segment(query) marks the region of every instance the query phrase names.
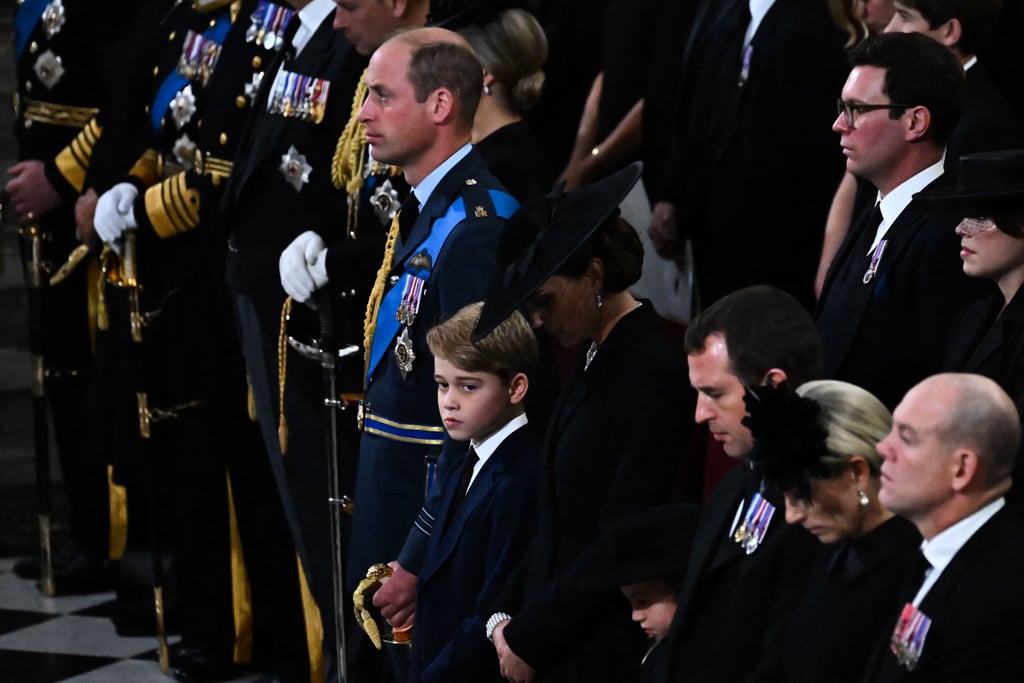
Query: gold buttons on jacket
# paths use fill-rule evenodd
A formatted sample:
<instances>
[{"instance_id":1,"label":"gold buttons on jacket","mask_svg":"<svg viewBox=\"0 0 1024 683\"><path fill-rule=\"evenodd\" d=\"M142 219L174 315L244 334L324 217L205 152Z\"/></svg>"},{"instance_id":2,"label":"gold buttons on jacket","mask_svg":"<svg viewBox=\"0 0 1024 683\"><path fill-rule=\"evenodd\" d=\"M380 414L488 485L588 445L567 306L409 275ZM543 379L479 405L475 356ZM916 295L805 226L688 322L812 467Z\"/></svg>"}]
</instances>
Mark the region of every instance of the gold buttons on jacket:
<instances>
[{"instance_id":1,"label":"gold buttons on jacket","mask_svg":"<svg viewBox=\"0 0 1024 683\"><path fill-rule=\"evenodd\" d=\"M252 61L252 65L253 69L259 69L262 65L262 58L258 55L253 57Z\"/></svg>"},{"instance_id":2,"label":"gold buttons on jacket","mask_svg":"<svg viewBox=\"0 0 1024 683\"><path fill-rule=\"evenodd\" d=\"M226 145L228 140L227 134L222 132L219 137L220 144L222 145Z\"/></svg>"},{"instance_id":3,"label":"gold buttons on jacket","mask_svg":"<svg viewBox=\"0 0 1024 683\"><path fill-rule=\"evenodd\" d=\"M35 54L38 52L39 46L37 42L36 41L32 41L29 46L29 50L30 54Z\"/></svg>"},{"instance_id":4,"label":"gold buttons on jacket","mask_svg":"<svg viewBox=\"0 0 1024 683\"><path fill-rule=\"evenodd\" d=\"M247 98L242 95L237 96L235 101L237 108L241 109L245 108L247 102Z\"/></svg>"},{"instance_id":5,"label":"gold buttons on jacket","mask_svg":"<svg viewBox=\"0 0 1024 683\"><path fill-rule=\"evenodd\" d=\"M175 39L176 35L176 31L172 31L169 33L168 37L168 41L171 42Z\"/></svg>"}]
</instances>

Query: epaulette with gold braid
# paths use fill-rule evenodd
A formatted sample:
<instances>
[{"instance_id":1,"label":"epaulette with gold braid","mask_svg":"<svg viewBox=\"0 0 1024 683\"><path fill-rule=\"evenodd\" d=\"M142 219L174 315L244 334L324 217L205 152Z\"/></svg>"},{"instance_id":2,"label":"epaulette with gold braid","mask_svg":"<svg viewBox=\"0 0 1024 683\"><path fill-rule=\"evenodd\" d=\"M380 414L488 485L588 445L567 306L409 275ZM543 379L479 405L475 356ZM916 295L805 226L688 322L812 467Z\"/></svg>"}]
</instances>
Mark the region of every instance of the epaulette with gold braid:
<instances>
[{"instance_id":1,"label":"epaulette with gold braid","mask_svg":"<svg viewBox=\"0 0 1024 683\"><path fill-rule=\"evenodd\" d=\"M331 167L332 182L336 188L345 190L349 198L346 226L347 233L354 235L358 224L359 197L367 175L381 175L386 173L390 176L396 176L402 172L402 168L373 161L368 171L365 167L368 156L368 149L365 127L358 120L359 113L367 96L366 71L360 77L354 94L349 118L338 140Z\"/></svg>"}]
</instances>

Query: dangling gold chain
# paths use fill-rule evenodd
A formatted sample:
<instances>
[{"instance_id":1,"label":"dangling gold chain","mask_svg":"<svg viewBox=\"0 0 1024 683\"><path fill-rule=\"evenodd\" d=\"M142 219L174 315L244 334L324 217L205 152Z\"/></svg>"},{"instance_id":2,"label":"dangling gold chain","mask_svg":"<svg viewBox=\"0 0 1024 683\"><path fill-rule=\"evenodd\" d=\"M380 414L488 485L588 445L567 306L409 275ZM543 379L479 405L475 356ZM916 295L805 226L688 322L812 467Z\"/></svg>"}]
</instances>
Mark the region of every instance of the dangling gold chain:
<instances>
[{"instance_id":1,"label":"dangling gold chain","mask_svg":"<svg viewBox=\"0 0 1024 683\"><path fill-rule=\"evenodd\" d=\"M392 220L386 240L384 255L382 263L377 273L374 284L369 296L364 324L364 379L369 370L370 353L376 325L377 318L382 301L384 288L388 274L392 269L397 240L399 233L399 212Z\"/></svg>"},{"instance_id":2,"label":"dangling gold chain","mask_svg":"<svg viewBox=\"0 0 1024 683\"><path fill-rule=\"evenodd\" d=\"M287 453L288 443L288 429L285 411L285 396L287 361L287 322L293 301L291 297L287 297L282 307L280 318L278 345L277 349L278 357L279 419L278 433L280 449L283 456Z\"/></svg>"},{"instance_id":3,"label":"dangling gold chain","mask_svg":"<svg viewBox=\"0 0 1024 683\"><path fill-rule=\"evenodd\" d=\"M364 168L368 157L368 149L365 127L357 120L367 95L366 74L365 69L357 85L353 98L350 116L338 140L331 166L331 176L334 186L339 189L344 189L348 197L347 208L346 233L353 238L358 225L359 207L359 196L365 180ZM401 171L400 167L386 165L373 162L370 172L377 175L386 168L390 176L398 175Z\"/></svg>"}]
</instances>

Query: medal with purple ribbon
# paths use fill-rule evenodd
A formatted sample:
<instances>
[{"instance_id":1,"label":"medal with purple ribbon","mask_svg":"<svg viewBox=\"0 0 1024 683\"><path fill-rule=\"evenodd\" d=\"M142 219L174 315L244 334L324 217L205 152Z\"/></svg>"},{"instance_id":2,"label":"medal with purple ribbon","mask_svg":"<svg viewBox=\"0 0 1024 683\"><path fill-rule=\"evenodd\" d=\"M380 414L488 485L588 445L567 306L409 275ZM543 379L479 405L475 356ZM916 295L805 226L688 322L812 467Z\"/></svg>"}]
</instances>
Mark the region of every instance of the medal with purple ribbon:
<instances>
[{"instance_id":1,"label":"medal with purple ribbon","mask_svg":"<svg viewBox=\"0 0 1024 683\"><path fill-rule=\"evenodd\" d=\"M929 617L908 602L903 609L892 636L890 643L890 649L896 655L898 663L909 671L913 671L919 660L923 650L926 637L932 621Z\"/></svg>"},{"instance_id":2,"label":"medal with purple ribbon","mask_svg":"<svg viewBox=\"0 0 1024 683\"><path fill-rule=\"evenodd\" d=\"M868 284L871 282L875 275L879 266L887 244L887 240L884 239L880 240L873 253L867 270L864 275L862 280L864 284Z\"/></svg>"}]
</instances>

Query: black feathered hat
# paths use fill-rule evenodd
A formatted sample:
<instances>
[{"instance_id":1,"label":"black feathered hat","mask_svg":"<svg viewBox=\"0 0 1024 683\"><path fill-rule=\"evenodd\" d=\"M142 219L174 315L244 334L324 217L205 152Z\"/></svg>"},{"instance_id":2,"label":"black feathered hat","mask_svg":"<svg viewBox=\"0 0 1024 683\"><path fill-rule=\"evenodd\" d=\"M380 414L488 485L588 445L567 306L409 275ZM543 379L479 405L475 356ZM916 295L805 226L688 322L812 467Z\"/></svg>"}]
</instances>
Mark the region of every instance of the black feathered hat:
<instances>
[{"instance_id":1,"label":"black feathered hat","mask_svg":"<svg viewBox=\"0 0 1024 683\"><path fill-rule=\"evenodd\" d=\"M799 395L783 381L777 385L766 385L747 390L744 399L748 414L742 420L742 424L751 430L753 445L748 457L750 461L770 484L782 491L795 491L803 499L810 499L810 480L828 478L836 473L825 459L831 455L827 447L828 432L820 421L821 409L817 402Z\"/></svg>"}]
</instances>

